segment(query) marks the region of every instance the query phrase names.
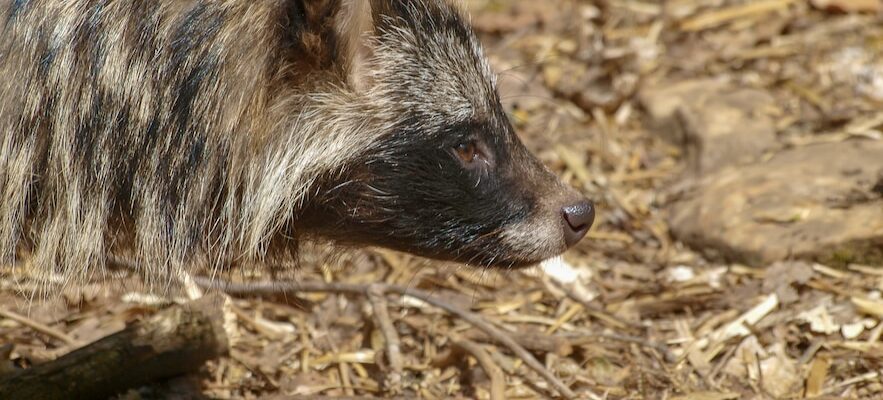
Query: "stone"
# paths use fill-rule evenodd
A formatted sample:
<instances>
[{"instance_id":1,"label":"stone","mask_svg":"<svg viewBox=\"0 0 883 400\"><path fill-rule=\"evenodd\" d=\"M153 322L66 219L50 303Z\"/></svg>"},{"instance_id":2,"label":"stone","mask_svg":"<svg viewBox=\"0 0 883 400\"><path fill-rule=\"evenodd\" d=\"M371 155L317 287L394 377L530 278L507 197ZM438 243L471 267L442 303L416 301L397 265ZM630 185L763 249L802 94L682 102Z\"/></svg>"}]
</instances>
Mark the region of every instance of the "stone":
<instances>
[{"instance_id":1,"label":"stone","mask_svg":"<svg viewBox=\"0 0 883 400\"><path fill-rule=\"evenodd\" d=\"M778 153L769 160L747 166L727 168L699 180L669 206L669 224L675 237L713 257L760 266L787 259L806 259L837 266L852 263L883 266L883 141L857 140L796 148Z\"/></svg>"},{"instance_id":2,"label":"stone","mask_svg":"<svg viewBox=\"0 0 883 400\"><path fill-rule=\"evenodd\" d=\"M779 147L776 137L775 123L771 117L776 111L775 99L765 91L748 88L740 88L719 80L704 79L688 81L642 90L638 98L650 117L649 126L663 137L682 148L690 171L696 174L711 173L724 167L755 162L764 154Z\"/></svg>"}]
</instances>

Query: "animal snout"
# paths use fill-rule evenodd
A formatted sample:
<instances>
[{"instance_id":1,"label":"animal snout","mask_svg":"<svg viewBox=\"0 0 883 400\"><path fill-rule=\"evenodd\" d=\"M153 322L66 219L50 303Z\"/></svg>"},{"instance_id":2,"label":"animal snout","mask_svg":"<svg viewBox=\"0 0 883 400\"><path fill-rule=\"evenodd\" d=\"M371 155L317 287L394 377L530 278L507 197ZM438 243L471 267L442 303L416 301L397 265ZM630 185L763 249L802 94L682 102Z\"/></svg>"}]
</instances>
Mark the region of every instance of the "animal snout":
<instances>
[{"instance_id":1,"label":"animal snout","mask_svg":"<svg viewBox=\"0 0 883 400\"><path fill-rule=\"evenodd\" d=\"M586 199L581 199L578 202L562 207L562 216L564 220L563 226L565 243L569 247L573 246L581 240L586 234L594 222L595 212L593 203Z\"/></svg>"}]
</instances>

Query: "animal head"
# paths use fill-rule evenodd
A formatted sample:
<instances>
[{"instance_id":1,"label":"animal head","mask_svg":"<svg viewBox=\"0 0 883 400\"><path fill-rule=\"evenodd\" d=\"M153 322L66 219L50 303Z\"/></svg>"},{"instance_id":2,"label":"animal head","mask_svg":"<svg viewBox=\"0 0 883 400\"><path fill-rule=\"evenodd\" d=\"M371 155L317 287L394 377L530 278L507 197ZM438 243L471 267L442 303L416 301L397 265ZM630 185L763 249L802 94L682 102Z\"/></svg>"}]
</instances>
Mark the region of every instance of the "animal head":
<instances>
[{"instance_id":1,"label":"animal head","mask_svg":"<svg viewBox=\"0 0 883 400\"><path fill-rule=\"evenodd\" d=\"M458 8L443 0L374 0L343 3L334 22L335 38L341 45L348 66L342 79L363 105L365 125L383 133L371 148L353 160L347 170L335 176L305 210L301 228L341 242L383 246L432 258L458 261L481 266L511 267L529 265L557 255L580 240L594 222L593 204L562 182L528 151L517 136L501 104L493 75L478 40Z\"/></svg>"}]
</instances>

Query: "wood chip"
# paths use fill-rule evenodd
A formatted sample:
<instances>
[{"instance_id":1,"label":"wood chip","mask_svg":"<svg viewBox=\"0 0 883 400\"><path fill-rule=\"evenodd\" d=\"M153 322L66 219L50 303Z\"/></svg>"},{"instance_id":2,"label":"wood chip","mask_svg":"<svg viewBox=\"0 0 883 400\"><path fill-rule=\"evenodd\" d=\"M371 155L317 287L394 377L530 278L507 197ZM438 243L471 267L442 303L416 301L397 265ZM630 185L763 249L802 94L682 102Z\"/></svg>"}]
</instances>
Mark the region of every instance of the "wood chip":
<instances>
[{"instance_id":1,"label":"wood chip","mask_svg":"<svg viewBox=\"0 0 883 400\"><path fill-rule=\"evenodd\" d=\"M777 11L785 9L798 0L763 0L749 2L727 8L712 11L689 18L681 22L680 28L685 31L697 31L716 27L733 21L738 19Z\"/></svg>"}]
</instances>

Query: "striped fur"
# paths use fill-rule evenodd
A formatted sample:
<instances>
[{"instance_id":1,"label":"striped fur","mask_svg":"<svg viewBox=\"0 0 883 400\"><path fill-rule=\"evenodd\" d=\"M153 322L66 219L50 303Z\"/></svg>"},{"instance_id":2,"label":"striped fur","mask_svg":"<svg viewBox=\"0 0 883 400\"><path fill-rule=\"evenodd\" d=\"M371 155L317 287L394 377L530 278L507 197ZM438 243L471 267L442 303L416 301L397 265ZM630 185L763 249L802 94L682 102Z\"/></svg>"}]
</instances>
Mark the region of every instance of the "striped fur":
<instances>
[{"instance_id":1,"label":"striped fur","mask_svg":"<svg viewBox=\"0 0 883 400\"><path fill-rule=\"evenodd\" d=\"M38 268L83 280L100 273L109 254L129 254L146 278L165 281L176 268L186 269L195 264L213 267L291 259L301 234L299 220L326 193L371 172L361 167L384 153L400 132L437 132L478 119L505 131L500 142L520 146L499 106L492 75L476 40L456 9L440 0L0 0L0 219L0 261L7 262L27 254ZM458 259L452 244L428 255ZM560 251L561 246L550 241L533 256ZM556 190L562 186L544 170L540 175ZM515 153L528 157L519 147Z\"/></svg>"}]
</instances>

